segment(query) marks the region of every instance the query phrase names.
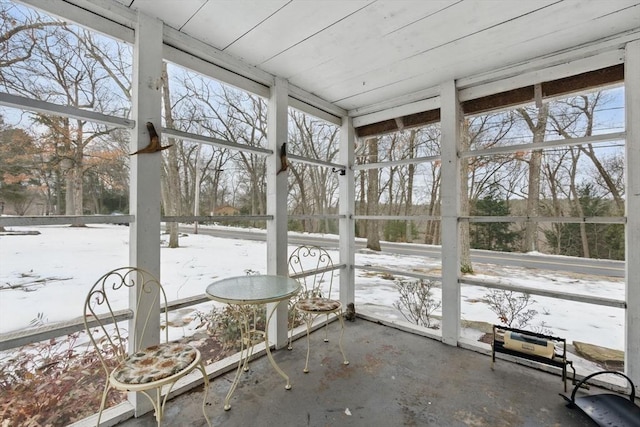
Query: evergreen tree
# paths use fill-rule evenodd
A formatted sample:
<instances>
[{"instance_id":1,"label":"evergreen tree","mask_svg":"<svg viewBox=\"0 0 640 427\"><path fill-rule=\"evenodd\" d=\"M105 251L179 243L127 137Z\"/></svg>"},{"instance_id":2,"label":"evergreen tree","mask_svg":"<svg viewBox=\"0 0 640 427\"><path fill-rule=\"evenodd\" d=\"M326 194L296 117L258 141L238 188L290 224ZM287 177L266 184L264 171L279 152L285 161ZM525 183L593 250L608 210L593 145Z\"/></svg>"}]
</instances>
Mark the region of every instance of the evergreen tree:
<instances>
[{"instance_id":1,"label":"evergreen tree","mask_svg":"<svg viewBox=\"0 0 640 427\"><path fill-rule=\"evenodd\" d=\"M471 247L475 249L484 249L511 252L514 246L517 234L511 230L511 223L503 222L496 222L492 223L473 223L470 229ZM499 192L497 186L491 186L487 195L476 201L472 207L472 215L477 216L509 216L510 210L507 201L499 199Z\"/></svg>"}]
</instances>

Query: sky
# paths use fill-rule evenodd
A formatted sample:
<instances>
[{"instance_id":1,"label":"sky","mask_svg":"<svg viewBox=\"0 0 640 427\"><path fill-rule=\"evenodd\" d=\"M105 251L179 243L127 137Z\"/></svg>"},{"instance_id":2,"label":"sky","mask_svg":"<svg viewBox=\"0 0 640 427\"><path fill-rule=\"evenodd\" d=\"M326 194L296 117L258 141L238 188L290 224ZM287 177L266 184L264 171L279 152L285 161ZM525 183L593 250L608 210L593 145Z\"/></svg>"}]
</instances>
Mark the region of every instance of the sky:
<instances>
[{"instance_id":1,"label":"sky","mask_svg":"<svg viewBox=\"0 0 640 427\"><path fill-rule=\"evenodd\" d=\"M97 224L82 228L62 226L10 227L13 231L26 230L39 231L40 235L0 235L0 333L26 328L38 324L49 324L81 316L85 297L90 287L100 276L108 271L128 264L129 227ZM166 247L167 236L162 236L161 263L161 279L169 300L203 294L207 285L219 278L245 274L248 269L266 274L266 242L227 239L199 234L185 234L180 239L180 248L170 249ZM531 295L535 302L530 306L539 313L530 323L531 329L542 328L566 339L568 344L575 340L621 350L624 346L624 310ZM558 272L483 264L474 264L474 278L581 294L595 295L624 300L624 279L590 276L568 276ZM368 271L356 270L356 310L398 321L406 320L393 306L399 295L394 281ZM423 257L399 255L362 250L356 253L356 264L377 266L396 270L401 269L412 270L435 276L440 275L441 261ZM497 317L482 300L489 290L483 287L462 285L462 319L499 323ZM187 317L196 309L209 311L212 302L202 306L180 310L171 314L174 321ZM195 329L195 324L186 324L171 334L188 335ZM483 334L474 329L463 329L462 337L476 339ZM575 364L594 371L600 370L589 362L582 361ZM339 262L337 250L330 250L335 263ZM440 288L432 291L435 299L440 299Z\"/></svg>"}]
</instances>

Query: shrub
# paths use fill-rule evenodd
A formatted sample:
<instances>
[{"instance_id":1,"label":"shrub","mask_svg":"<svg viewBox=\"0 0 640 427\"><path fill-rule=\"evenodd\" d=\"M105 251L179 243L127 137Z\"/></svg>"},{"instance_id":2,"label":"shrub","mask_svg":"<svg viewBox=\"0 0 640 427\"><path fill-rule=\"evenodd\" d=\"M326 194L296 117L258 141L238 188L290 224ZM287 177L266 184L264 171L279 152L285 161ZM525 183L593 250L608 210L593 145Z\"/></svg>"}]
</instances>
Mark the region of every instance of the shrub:
<instances>
[{"instance_id":1,"label":"shrub","mask_svg":"<svg viewBox=\"0 0 640 427\"><path fill-rule=\"evenodd\" d=\"M433 313L441 307L441 301L433 299L432 294L432 289L435 285L435 282L431 280L421 280L397 280L396 283L400 296L399 300L393 303L393 306L401 312L405 319L418 325L430 328L437 328L438 326L432 324L433 317Z\"/></svg>"},{"instance_id":2,"label":"shrub","mask_svg":"<svg viewBox=\"0 0 640 427\"><path fill-rule=\"evenodd\" d=\"M528 293L518 293L513 291L503 290L493 290L483 296L491 311L495 313L502 324L508 327L522 329L526 327L529 323L538 313L537 311L528 307L535 302Z\"/></svg>"},{"instance_id":3,"label":"shrub","mask_svg":"<svg viewBox=\"0 0 640 427\"><path fill-rule=\"evenodd\" d=\"M8 421L10 425L31 426L52 425L66 425L95 413L99 407L105 381L104 370L92 346L78 344L78 340L86 332L78 332L66 336L28 345L2 354L0 358L0 418ZM108 397L107 405L112 406L125 400L126 394L112 391Z\"/></svg>"}]
</instances>

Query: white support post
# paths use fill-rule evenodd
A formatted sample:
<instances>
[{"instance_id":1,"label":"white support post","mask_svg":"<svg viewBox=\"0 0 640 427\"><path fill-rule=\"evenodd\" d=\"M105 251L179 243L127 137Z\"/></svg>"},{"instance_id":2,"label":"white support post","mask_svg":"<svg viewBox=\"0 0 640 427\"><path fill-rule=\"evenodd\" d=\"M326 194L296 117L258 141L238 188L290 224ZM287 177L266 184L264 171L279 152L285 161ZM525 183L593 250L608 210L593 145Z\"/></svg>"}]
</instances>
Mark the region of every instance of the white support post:
<instances>
[{"instance_id":1,"label":"white support post","mask_svg":"<svg viewBox=\"0 0 640 427\"><path fill-rule=\"evenodd\" d=\"M460 141L460 132L462 115L457 92L455 81L449 81L441 84L441 147L442 177L440 190L442 201L441 213L442 245L442 339L443 343L456 346L459 338L461 308L460 303L459 264L460 252L459 228L458 221L460 210L460 160L458 156Z\"/></svg>"},{"instance_id":2,"label":"white support post","mask_svg":"<svg viewBox=\"0 0 640 427\"><path fill-rule=\"evenodd\" d=\"M288 84L286 80L277 78L271 90L268 107L268 146L274 153L267 157L267 214L273 216L273 220L267 221L267 270L269 274L288 276L288 245L287 234L288 228L287 213L287 206L288 170L278 173L281 168L281 161L280 154L282 145L288 141ZM284 302L279 304L269 324L269 338L275 345L277 349L287 345L288 320L288 305ZM269 304L267 308L268 312L274 309L274 304Z\"/></svg>"},{"instance_id":3,"label":"white support post","mask_svg":"<svg viewBox=\"0 0 640 427\"><path fill-rule=\"evenodd\" d=\"M626 192L627 197L626 210L627 221L626 228L626 300L627 306L625 328L625 371L635 384L640 384L640 250L640 204L640 171L637 167L640 162L640 39L626 44L625 65L624 73L625 78L626 148Z\"/></svg>"},{"instance_id":4,"label":"white support post","mask_svg":"<svg viewBox=\"0 0 640 427\"><path fill-rule=\"evenodd\" d=\"M130 214L136 218L130 225L130 264L144 269L160 278L160 214L161 152L130 155ZM145 122L152 122L159 135L161 128L161 94L162 44L163 24L159 20L140 14L135 32L132 116L136 121L129 148L133 152L148 145L151 140ZM150 317L146 336L140 336L139 327L130 324L130 349L134 341L145 346L158 344L160 335L159 315ZM151 408L149 401L139 393L130 393L129 398L135 409L136 416L148 412ZM143 310L151 304L156 304L155 310L159 311L158 300L147 293L140 296L150 302L140 301ZM135 287L130 294L130 306L135 308L138 303Z\"/></svg>"},{"instance_id":5,"label":"white support post","mask_svg":"<svg viewBox=\"0 0 640 427\"><path fill-rule=\"evenodd\" d=\"M340 132L339 163L346 166L343 174L339 171L339 214L345 217L339 219L339 241L340 263L346 265L345 269L340 272L340 299L345 308L348 303L355 303L355 273L354 269L355 257L355 223L353 217L355 210L355 181L353 168L354 158L355 131L352 118L344 116L342 120L342 124Z\"/></svg>"}]
</instances>

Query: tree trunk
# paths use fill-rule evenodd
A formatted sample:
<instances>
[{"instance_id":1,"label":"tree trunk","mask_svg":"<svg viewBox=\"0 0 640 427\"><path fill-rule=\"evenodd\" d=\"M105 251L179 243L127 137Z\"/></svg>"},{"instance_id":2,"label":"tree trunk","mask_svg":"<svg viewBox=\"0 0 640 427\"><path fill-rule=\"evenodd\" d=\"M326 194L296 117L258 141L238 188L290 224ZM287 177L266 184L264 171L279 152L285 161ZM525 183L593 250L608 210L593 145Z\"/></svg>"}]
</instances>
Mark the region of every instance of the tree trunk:
<instances>
[{"instance_id":1,"label":"tree trunk","mask_svg":"<svg viewBox=\"0 0 640 427\"><path fill-rule=\"evenodd\" d=\"M290 171L294 179L293 180L295 184L299 187L300 204L299 205L301 209L301 214L303 215L308 214L306 210L308 205L307 197L305 189L304 180L304 174L300 172L305 170L302 168L289 168ZM311 232L311 221L307 218L302 219L303 229L304 232Z\"/></svg>"},{"instance_id":2,"label":"tree trunk","mask_svg":"<svg viewBox=\"0 0 640 427\"><path fill-rule=\"evenodd\" d=\"M176 216L180 214L180 181L177 151L177 141L170 137L169 143L173 146L166 150L165 167L166 191L162 193L162 200L166 216ZM163 62L162 71L162 77L163 89L162 93L166 124L167 128L174 129L174 122L172 116L172 110L168 75L166 62ZM169 248L175 248L179 247L179 241L178 224L170 221L167 225L169 234Z\"/></svg>"},{"instance_id":3,"label":"tree trunk","mask_svg":"<svg viewBox=\"0 0 640 427\"><path fill-rule=\"evenodd\" d=\"M75 143L72 147L74 155L72 164L73 172L72 177L73 181L72 186L73 184L74 215L84 215L84 209L83 199L84 159L83 153L84 145L84 140L83 123L78 119L76 134Z\"/></svg>"},{"instance_id":4,"label":"tree trunk","mask_svg":"<svg viewBox=\"0 0 640 427\"><path fill-rule=\"evenodd\" d=\"M408 216L412 214L412 198L413 186L415 171L415 165L411 162L408 166L406 196L405 210L404 214ZM415 158L415 146L416 130L411 130L409 137L409 158ZM405 228L405 241L410 244L413 240L412 225L412 221L406 221Z\"/></svg>"},{"instance_id":5,"label":"tree trunk","mask_svg":"<svg viewBox=\"0 0 640 427\"><path fill-rule=\"evenodd\" d=\"M72 165L72 160L68 158L64 158L60 163L61 170L64 178L65 194L65 215L74 215L75 209L73 193L74 178L73 180L74 169Z\"/></svg>"},{"instance_id":6,"label":"tree trunk","mask_svg":"<svg viewBox=\"0 0 640 427\"><path fill-rule=\"evenodd\" d=\"M359 170L360 178L360 213L365 214L368 210L366 202L366 175L364 170ZM367 229L368 221L360 221L360 227L357 228L358 233L358 237L363 237L367 235Z\"/></svg>"},{"instance_id":7,"label":"tree trunk","mask_svg":"<svg viewBox=\"0 0 640 427\"><path fill-rule=\"evenodd\" d=\"M572 201L577 217L584 217L584 211L582 207L579 194L576 183L576 178L580 153L579 149L575 151L571 149L572 157L572 163L570 171L570 192L573 199ZM586 225L583 220L579 225L583 257L590 258L590 253L587 233L586 230Z\"/></svg>"},{"instance_id":8,"label":"tree trunk","mask_svg":"<svg viewBox=\"0 0 640 427\"><path fill-rule=\"evenodd\" d=\"M542 150L532 150L531 157L529 164L528 191L527 202L527 213L529 217L536 218L539 216L540 192L540 179L542 156ZM524 108L518 110L527 123L533 134L533 143L544 142L545 133L548 117L548 104L544 103L537 111L537 120L535 124ZM528 221L525 230L524 252L538 251L538 237L537 239L538 226L536 221Z\"/></svg>"},{"instance_id":9,"label":"tree trunk","mask_svg":"<svg viewBox=\"0 0 640 427\"><path fill-rule=\"evenodd\" d=\"M376 215L378 212L378 201L379 193L378 170L375 168L370 168L368 172L367 201L368 215ZM379 236L379 224L378 220L367 220L367 248L376 251L381 251ZM378 138L372 138L367 141L369 153L369 163L376 163L378 160Z\"/></svg>"},{"instance_id":10,"label":"tree trunk","mask_svg":"<svg viewBox=\"0 0 640 427\"><path fill-rule=\"evenodd\" d=\"M470 225L468 221L462 221L459 223L460 231L460 269L462 273L473 274L473 267L471 262L470 243ZM460 172L460 215L465 216L469 216L470 212L470 206L468 182L469 164L469 158L461 159ZM468 151L470 146L471 139L469 133L469 122L466 118L463 122L462 137L461 151Z\"/></svg>"},{"instance_id":11,"label":"tree trunk","mask_svg":"<svg viewBox=\"0 0 640 427\"><path fill-rule=\"evenodd\" d=\"M440 166L439 162L434 162L432 165L432 180L433 184L430 191L429 210L428 214L435 217L440 215L440 193L439 191L441 178L440 170ZM428 220L425 235L425 244L438 244L440 239L440 221L436 220Z\"/></svg>"}]
</instances>

